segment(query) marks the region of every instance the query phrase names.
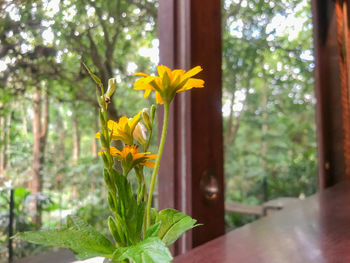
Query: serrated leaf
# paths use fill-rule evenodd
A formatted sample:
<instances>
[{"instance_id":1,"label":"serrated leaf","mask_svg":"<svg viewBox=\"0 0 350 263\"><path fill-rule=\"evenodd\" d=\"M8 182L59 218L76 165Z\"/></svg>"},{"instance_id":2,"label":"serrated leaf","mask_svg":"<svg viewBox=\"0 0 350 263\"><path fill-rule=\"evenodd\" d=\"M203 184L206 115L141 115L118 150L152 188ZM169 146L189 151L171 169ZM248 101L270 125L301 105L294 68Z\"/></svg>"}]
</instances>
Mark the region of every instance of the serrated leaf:
<instances>
[{"instance_id":1,"label":"serrated leaf","mask_svg":"<svg viewBox=\"0 0 350 263\"><path fill-rule=\"evenodd\" d=\"M157 236L168 246L175 242L184 232L195 227L196 220L193 219L189 216L174 209L165 209L160 211L157 218L157 222L162 222L161 227Z\"/></svg>"},{"instance_id":2,"label":"serrated leaf","mask_svg":"<svg viewBox=\"0 0 350 263\"><path fill-rule=\"evenodd\" d=\"M145 239L152 237L157 237L159 230L160 230L161 222L157 222L159 223L156 223L152 225L148 228L146 232Z\"/></svg>"},{"instance_id":3,"label":"serrated leaf","mask_svg":"<svg viewBox=\"0 0 350 263\"><path fill-rule=\"evenodd\" d=\"M164 263L171 262L173 258L172 257L169 250L161 240L157 237L151 237L153 238L148 238L142 241L135 245L123 248L118 248L115 252L113 256L113 261L120 261L128 259L135 263Z\"/></svg>"},{"instance_id":4,"label":"serrated leaf","mask_svg":"<svg viewBox=\"0 0 350 263\"><path fill-rule=\"evenodd\" d=\"M109 258L111 258L116 248L108 239L98 232L92 227L79 218L74 216L70 216L67 221L67 225L59 229L23 232L16 235L15 238L19 238L25 241L41 245L68 248L73 251L77 258L82 260L98 256Z\"/></svg>"}]
</instances>

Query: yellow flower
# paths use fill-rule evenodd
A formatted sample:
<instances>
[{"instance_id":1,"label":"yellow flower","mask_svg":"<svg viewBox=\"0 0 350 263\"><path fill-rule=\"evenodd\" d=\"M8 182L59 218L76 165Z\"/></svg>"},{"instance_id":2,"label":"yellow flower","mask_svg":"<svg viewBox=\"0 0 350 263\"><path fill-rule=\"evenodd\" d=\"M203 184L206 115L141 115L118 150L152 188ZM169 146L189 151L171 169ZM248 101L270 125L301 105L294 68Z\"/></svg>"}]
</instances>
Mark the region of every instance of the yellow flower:
<instances>
[{"instance_id":1,"label":"yellow flower","mask_svg":"<svg viewBox=\"0 0 350 263\"><path fill-rule=\"evenodd\" d=\"M156 159L157 155L155 154L151 155L150 152L140 153L139 153L137 145L125 145L125 146L122 151L120 151L116 148L114 147L110 147L110 151L111 155L117 158L118 160L122 162L123 169L127 169L127 171L130 171L134 166L138 165L147 166L153 168L155 164L154 162L153 162L149 160Z\"/></svg>"},{"instance_id":2,"label":"yellow flower","mask_svg":"<svg viewBox=\"0 0 350 263\"><path fill-rule=\"evenodd\" d=\"M144 73L135 73L135 75L143 76L135 82L134 87L135 90L145 90L144 97L148 97L152 90L155 91L156 101L158 104L162 104L165 102L170 103L174 97L176 93L188 90L194 88L200 88L204 87L204 80L191 77L195 75L202 71L202 67L197 66L186 72L186 71L179 69L171 70L167 67L163 65L159 65L157 68L158 74L160 76L151 76Z\"/></svg>"},{"instance_id":3,"label":"yellow flower","mask_svg":"<svg viewBox=\"0 0 350 263\"><path fill-rule=\"evenodd\" d=\"M133 143L133 133L137 124L140 120L142 111L141 111L131 119L129 119L125 116L121 117L118 122L117 122L110 120L106 123L108 128L111 132L112 136L112 140L120 140L124 142L125 144L132 145ZM100 138L100 132L99 132L95 134L95 138Z\"/></svg>"}]
</instances>

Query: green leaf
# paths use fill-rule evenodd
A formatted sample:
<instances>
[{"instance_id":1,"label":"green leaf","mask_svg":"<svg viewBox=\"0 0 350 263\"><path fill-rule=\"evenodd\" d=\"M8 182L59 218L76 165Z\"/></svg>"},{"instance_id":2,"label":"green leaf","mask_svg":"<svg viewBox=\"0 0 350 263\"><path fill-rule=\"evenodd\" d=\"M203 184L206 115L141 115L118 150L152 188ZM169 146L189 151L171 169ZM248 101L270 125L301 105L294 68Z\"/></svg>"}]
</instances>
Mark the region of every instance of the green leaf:
<instances>
[{"instance_id":1,"label":"green leaf","mask_svg":"<svg viewBox=\"0 0 350 263\"><path fill-rule=\"evenodd\" d=\"M161 222L157 222L159 223L156 223L152 225L148 228L146 232L145 239L152 237L157 237L158 234L161 226Z\"/></svg>"},{"instance_id":2,"label":"green leaf","mask_svg":"<svg viewBox=\"0 0 350 263\"><path fill-rule=\"evenodd\" d=\"M124 234L123 234L121 226L110 216L108 219L108 225L111 233L117 246L122 247L120 246L125 246Z\"/></svg>"},{"instance_id":3,"label":"green leaf","mask_svg":"<svg viewBox=\"0 0 350 263\"><path fill-rule=\"evenodd\" d=\"M103 85L101 81L96 75L92 73L90 69L84 64L86 63L81 62L82 65L85 69L92 79L99 87L103 87Z\"/></svg>"},{"instance_id":4,"label":"green leaf","mask_svg":"<svg viewBox=\"0 0 350 263\"><path fill-rule=\"evenodd\" d=\"M151 208L151 225L155 224L158 216L158 210L154 208Z\"/></svg>"},{"instance_id":5,"label":"green leaf","mask_svg":"<svg viewBox=\"0 0 350 263\"><path fill-rule=\"evenodd\" d=\"M126 177L114 171L114 176L116 184L118 197L117 202L117 214L119 214L121 219L124 223L126 227L126 235L128 240L128 244L132 245L136 244L141 240L141 236L142 226L145 208L146 203L142 202L138 204L132 192L131 186Z\"/></svg>"},{"instance_id":6,"label":"green leaf","mask_svg":"<svg viewBox=\"0 0 350 263\"><path fill-rule=\"evenodd\" d=\"M108 239L98 232L92 227L76 216L69 216L67 220L67 225L59 229L23 232L16 235L15 238L19 238L26 241L45 246L54 246L68 248L72 250L78 259L85 259L98 256L109 258L111 258L116 248Z\"/></svg>"},{"instance_id":7,"label":"green leaf","mask_svg":"<svg viewBox=\"0 0 350 263\"><path fill-rule=\"evenodd\" d=\"M157 218L157 222L162 222L161 227L157 236L168 246L175 242L184 232L195 227L196 220L193 219L187 215L178 211L174 209L165 209L160 211Z\"/></svg>"},{"instance_id":8,"label":"green leaf","mask_svg":"<svg viewBox=\"0 0 350 263\"><path fill-rule=\"evenodd\" d=\"M135 263L164 263L171 262L173 258L172 257L169 250L161 240L157 237L152 237L144 240L135 245L123 248L118 248L115 252L113 256L113 261L120 261L128 259Z\"/></svg>"}]
</instances>

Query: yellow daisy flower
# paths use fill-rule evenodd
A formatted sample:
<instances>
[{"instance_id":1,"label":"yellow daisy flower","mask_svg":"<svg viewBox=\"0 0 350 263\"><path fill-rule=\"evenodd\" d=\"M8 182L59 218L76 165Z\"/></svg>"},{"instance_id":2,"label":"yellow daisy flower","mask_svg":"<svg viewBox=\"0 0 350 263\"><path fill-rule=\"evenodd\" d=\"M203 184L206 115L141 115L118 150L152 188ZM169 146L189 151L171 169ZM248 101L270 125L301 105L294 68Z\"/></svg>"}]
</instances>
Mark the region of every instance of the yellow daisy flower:
<instances>
[{"instance_id":1,"label":"yellow daisy flower","mask_svg":"<svg viewBox=\"0 0 350 263\"><path fill-rule=\"evenodd\" d=\"M134 83L134 90L145 90L144 97L148 97L152 90L155 91L156 101L158 104L162 104L165 102L170 103L176 94L177 93L188 90L194 88L200 88L204 87L204 80L191 77L195 75L202 71L202 67L197 66L186 72L186 71L179 69L171 70L167 67L163 65L159 65L157 68L158 74L160 76L151 76L144 73L135 73L135 75L143 76Z\"/></svg>"},{"instance_id":2,"label":"yellow daisy flower","mask_svg":"<svg viewBox=\"0 0 350 263\"><path fill-rule=\"evenodd\" d=\"M122 151L120 151L116 148L114 147L110 147L110 151L111 155L115 157L120 161L121 161L123 168L127 170L127 172L131 170L134 166L139 165L145 166L153 168L155 164L154 162L149 160L151 160L156 159L157 155L158 154L153 154L153 155L148 152L140 153L138 150L138 146L136 145L125 145L125 146Z\"/></svg>"},{"instance_id":3,"label":"yellow daisy flower","mask_svg":"<svg viewBox=\"0 0 350 263\"><path fill-rule=\"evenodd\" d=\"M118 122L111 120L108 121L107 124L108 129L111 131L112 136L112 140L120 140L124 142L125 144L132 145L133 143L133 132L141 117L142 110L132 118L130 119L125 116L121 117ZM95 134L95 138L100 138L100 132L99 132Z\"/></svg>"}]
</instances>

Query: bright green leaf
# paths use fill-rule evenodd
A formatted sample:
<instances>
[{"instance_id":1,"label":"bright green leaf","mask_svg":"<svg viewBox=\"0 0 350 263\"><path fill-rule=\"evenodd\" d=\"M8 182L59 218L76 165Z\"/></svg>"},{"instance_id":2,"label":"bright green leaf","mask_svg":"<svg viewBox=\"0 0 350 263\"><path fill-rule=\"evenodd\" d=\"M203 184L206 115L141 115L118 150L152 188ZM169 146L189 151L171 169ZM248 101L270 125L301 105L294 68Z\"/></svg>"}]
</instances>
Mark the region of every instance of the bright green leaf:
<instances>
[{"instance_id":1,"label":"bright green leaf","mask_svg":"<svg viewBox=\"0 0 350 263\"><path fill-rule=\"evenodd\" d=\"M135 245L123 248L118 248L113 256L113 261L120 261L128 259L135 263L164 263L171 262L173 258L172 257L169 250L163 242L157 237L151 237L153 238L148 238L139 243Z\"/></svg>"},{"instance_id":2,"label":"bright green leaf","mask_svg":"<svg viewBox=\"0 0 350 263\"><path fill-rule=\"evenodd\" d=\"M160 211L156 222L162 222L161 227L157 236L168 246L175 242L184 232L195 227L196 220L193 219L185 214L173 209L165 209Z\"/></svg>"},{"instance_id":3,"label":"bright green leaf","mask_svg":"<svg viewBox=\"0 0 350 263\"><path fill-rule=\"evenodd\" d=\"M146 232L145 239L149 238L150 237L156 237L158 234L161 226L161 222L157 222L159 223L156 223L152 225L148 228Z\"/></svg>"},{"instance_id":4,"label":"bright green leaf","mask_svg":"<svg viewBox=\"0 0 350 263\"><path fill-rule=\"evenodd\" d=\"M53 246L67 248L72 250L78 259L85 259L98 256L109 258L111 258L116 248L108 239L98 232L92 227L79 218L74 216L70 216L67 221L67 225L59 229L35 231L31 231L19 233L14 237L22 239L22 240L46 246Z\"/></svg>"}]
</instances>

